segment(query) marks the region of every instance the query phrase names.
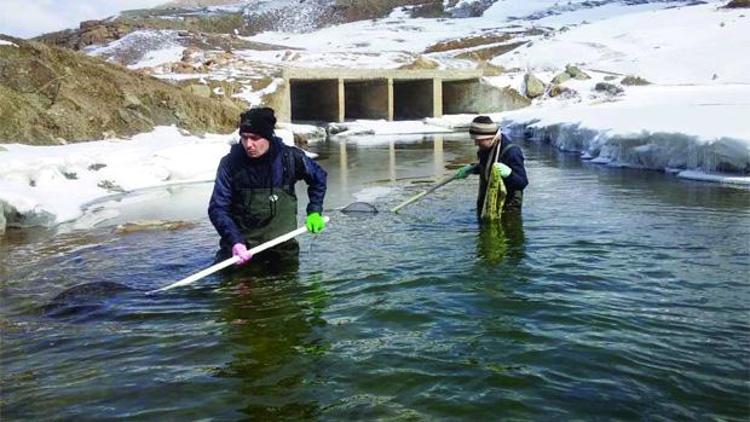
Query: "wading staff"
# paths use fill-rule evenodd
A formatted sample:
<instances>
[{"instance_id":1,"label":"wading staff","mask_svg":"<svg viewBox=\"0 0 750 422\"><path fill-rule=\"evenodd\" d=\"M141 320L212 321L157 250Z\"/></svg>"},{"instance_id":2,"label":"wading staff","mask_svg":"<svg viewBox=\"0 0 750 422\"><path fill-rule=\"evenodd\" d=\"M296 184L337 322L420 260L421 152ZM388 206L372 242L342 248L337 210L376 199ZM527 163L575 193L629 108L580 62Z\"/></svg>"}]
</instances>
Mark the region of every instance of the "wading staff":
<instances>
[{"instance_id":1,"label":"wading staff","mask_svg":"<svg viewBox=\"0 0 750 422\"><path fill-rule=\"evenodd\" d=\"M230 266L238 262L239 258L233 255L232 257L176 282L160 288L147 292L148 294L169 290L173 288L188 285L220 270ZM252 248L248 250L253 256L265 250L289 240L307 231L307 227L303 226L292 231ZM330 219L327 215L322 218L327 223Z\"/></svg>"},{"instance_id":2,"label":"wading staff","mask_svg":"<svg viewBox=\"0 0 750 422\"><path fill-rule=\"evenodd\" d=\"M429 189L414 196L402 203L395 207L390 210L396 214L402 208L410 204L419 200L423 197L452 181L456 179L457 176L455 174L445 178L440 181L434 186Z\"/></svg>"}]
</instances>

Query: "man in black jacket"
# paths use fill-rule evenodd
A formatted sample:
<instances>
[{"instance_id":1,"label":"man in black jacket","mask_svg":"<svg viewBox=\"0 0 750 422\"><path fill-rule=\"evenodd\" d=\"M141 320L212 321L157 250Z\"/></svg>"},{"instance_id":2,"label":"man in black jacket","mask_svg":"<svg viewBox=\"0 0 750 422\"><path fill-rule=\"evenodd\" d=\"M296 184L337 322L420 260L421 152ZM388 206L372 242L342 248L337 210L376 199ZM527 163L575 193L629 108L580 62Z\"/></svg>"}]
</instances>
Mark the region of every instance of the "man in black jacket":
<instances>
[{"instance_id":1,"label":"man in black jacket","mask_svg":"<svg viewBox=\"0 0 750 422\"><path fill-rule=\"evenodd\" d=\"M220 162L208 210L210 220L221 237L217 260L223 260L236 255L242 265L252 257L248 249L296 229L297 225L297 200L294 187L297 181L304 180L308 186L308 198L306 225L309 232L318 233L326 227L321 215L326 188L327 174L317 163L307 157L302 150L284 144L274 133L276 120L273 109L264 107L251 109L241 114L239 128L240 142L231 146L230 151ZM292 239L262 253L266 260L275 261L281 258L297 256L299 249L296 240Z\"/></svg>"},{"instance_id":2,"label":"man in black jacket","mask_svg":"<svg viewBox=\"0 0 750 422\"><path fill-rule=\"evenodd\" d=\"M523 190L528 184L524 162L523 150L503 134L498 132L498 126L487 116L478 116L471 122L470 135L478 148L477 155L480 162L467 165L459 169L456 174L457 179L464 179L470 174L480 174L480 183L477 201L477 213L480 214L484 203L488 182L489 166L497 166L501 176L507 190L507 194L502 213L511 212L521 213L523 198Z\"/></svg>"}]
</instances>

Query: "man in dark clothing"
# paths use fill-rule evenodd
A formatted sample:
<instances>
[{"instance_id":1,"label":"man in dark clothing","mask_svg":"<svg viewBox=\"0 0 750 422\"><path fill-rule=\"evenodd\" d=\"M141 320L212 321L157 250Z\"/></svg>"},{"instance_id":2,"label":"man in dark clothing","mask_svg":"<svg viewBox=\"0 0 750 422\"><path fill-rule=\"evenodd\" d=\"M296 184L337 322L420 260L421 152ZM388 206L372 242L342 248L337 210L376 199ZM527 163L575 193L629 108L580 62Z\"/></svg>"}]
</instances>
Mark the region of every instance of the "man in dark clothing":
<instances>
[{"instance_id":1,"label":"man in dark clothing","mask_svg":"<svg viewBox=\"0 0 750 422\"><path fill-rule=\"evenodd\" d=\"M297 229L297 200L294 187L297 181L304 180L308 186L308 198L306 226L311 233L318 233L326 227L321 215L326 188L327 173L315 162L307 157L302 150L284 144L274 133L276 119L272 108L252 108L241 114L239 129L240 142L231 146L230 151L220 162L208 210L210 220L221 237L217 260L223 260L236 255L242 265L252 257L248 249ZM258 255L272 261L287 257L296 257L299 250L296 240L292 239Z\"/></svg>"},{"instance_id":2,"label":"man in dark clothing","mask_svg":"<svg viewBox=\"0 0 750 422\"><path fill-rule=\"evenodd\" d=\"M487 191L489 176L493 166L497 167L507 192L503 209L503 213L510 212L521 212L523 197L523 190L528 184L524 162L523 150L499 131L497 125L487 116L478 116L472 122L470 129L470 135L478 148L477 155L480 162L463 166L457 171L456 178L461 179L465 178L470 174L480 174L480 182L477 203L477 213L481 213Z\"/></svg>"}]
</instances>

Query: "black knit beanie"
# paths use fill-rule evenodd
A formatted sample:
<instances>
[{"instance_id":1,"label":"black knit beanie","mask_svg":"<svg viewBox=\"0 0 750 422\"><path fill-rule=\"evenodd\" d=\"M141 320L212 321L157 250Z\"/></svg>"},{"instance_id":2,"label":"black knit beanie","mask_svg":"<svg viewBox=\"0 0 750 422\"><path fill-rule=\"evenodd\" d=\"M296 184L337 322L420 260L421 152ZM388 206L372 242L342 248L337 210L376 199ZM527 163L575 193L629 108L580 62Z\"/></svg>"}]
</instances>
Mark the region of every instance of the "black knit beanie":
<instances>
[{"instance_id":1,"label":"black knit beanie","mask_svg":"<svg viewBox=\"0 0 750 422\"><path fill-rule=\"evenodd\" d=\"M262 136L264 138L270 141L274 135L274 128L277 120L274 115L274 109L267 107L259 107L257 108L253 108L241 114L240 118L239 131L240 134L247 133L251 133Z\"/></svg>"}]
</instances>

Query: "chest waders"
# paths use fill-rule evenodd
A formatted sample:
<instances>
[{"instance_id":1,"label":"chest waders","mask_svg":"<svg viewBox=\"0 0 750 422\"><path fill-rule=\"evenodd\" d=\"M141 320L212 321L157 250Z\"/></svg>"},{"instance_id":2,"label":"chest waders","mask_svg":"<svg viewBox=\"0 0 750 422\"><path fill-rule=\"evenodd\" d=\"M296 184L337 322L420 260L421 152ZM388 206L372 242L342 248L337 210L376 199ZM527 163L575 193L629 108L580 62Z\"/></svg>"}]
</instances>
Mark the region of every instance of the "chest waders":
<instances>
[{"instance_id":1,"label":"chest waders","mask_svg":"<svg viewBox=\"0 0 750 422\"><path fill-rule=\"evenodd\" d=\"M294 158L285 153L282 159L284 187L251 188L237 189L233 191L233 200L230 210L231 216L244 238L248 249L297 229L297 197L289 192L294 192ZM282 257L296 257L299 250L298 243L295 238L267 250L264 254L278 255Z\"/></svg>"}]
</instances>

